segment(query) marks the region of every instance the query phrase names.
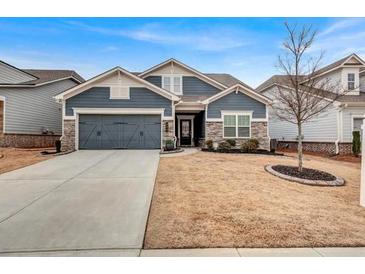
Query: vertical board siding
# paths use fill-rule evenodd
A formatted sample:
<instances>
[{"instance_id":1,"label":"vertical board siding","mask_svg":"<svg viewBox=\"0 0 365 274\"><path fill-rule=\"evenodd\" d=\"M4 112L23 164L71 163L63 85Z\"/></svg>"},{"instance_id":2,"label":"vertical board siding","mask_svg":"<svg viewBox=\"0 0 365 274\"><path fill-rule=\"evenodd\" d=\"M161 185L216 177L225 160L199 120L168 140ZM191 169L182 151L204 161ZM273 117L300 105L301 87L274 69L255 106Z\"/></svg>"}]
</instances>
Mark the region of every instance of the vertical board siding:
<instances>
[{"instance_id":1,"label":"vertical board siding","mask_svg":"<svg viewBox=\"0 0 365 274\"><path fill-rule=\"evenodd\" d=\"M161 88L162 86L162 76L149 76L145 78L145 80Z\"/></svg>"},{"instance_id":2,"label":"vertical board siding","mask_svg":"<svg viewBox=\"0 0 365 274\"><path fill-rule=\"evenodd\" d=\"M247 111L253 111L252 118L266 118L266 105L240 92L237 93L233 92L213 102L208 105L207 118L221 118L221 111L224 110Z\"/></svg>"},{"instance_id":3,"label":"vertical board siding","mask_svg":"<svg viewBox=\"0 0 365 274\"><path fill-rule=\"evenodd\" d=\"M62 108L61 104L57 103L53 97L54 96L76 85L75 81L69 80L65 80L38 87L22 88L0 88L0 96L5 96L5 132L8 133L33 134L42 134L42 128L45 128L57 134L62 134Z\"/></svg>"},{"instance_id":4,"label":"vertical board siding","mask_svg":"<svg viewBox=\"0 0 365 274\"><path fill-rule=\"evenodd\" d=\"M212 96L219 92L221 90L203 81L196 77L192 76L183 76L183 95L192 96Z\"/></svg>"},{"instance_id":5,"label":"vertical board siding","mask_svg":"<svg viewBox=\"0 0 365 274\"><path fill-rule=\"evenodd\" d=\"M34 77L9 66L0 62L0 83L13 84L25 82L37 79Z\"/></svg>"},{"instance_id":6,"label":"vertical board siding","mask_svg":"<svg viewBox=\"0 0 365 274\"><path fill-rule=\"evenodd\" d=\"M155 93L156 92L151 91L146 88L130 88L130 99L110 99L110 87L94 87L66 100L66 116L73 116L73 108L165 108L165 116L172 116L172 108L170 100Z\"/></svg>"}]
</instances>

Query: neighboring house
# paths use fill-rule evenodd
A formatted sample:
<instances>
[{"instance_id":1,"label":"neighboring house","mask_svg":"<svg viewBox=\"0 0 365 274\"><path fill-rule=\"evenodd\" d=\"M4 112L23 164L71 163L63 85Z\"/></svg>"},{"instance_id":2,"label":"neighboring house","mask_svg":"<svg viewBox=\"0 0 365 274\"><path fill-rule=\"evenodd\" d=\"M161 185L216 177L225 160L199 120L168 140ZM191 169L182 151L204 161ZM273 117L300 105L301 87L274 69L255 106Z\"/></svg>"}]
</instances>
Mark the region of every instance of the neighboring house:
<instances>
[{"instance_id":1,"label":"neighboring house","mask_svg":"<svg viewBox=\"0 0 365 274\"><path fill-rule=\"evenodd\" d=\"M346 91L346 95L339 98L323 113L313 119L309 122L303 125L303 148L308 151L323 152L331 154L339 153L344 154L351 153L352 131L359 130L365 116L365 63L357 54L352 54L318 70L315 74L319 84L322 80L337 86L337 90L323 91L323 94L329 99L334 99L333 92ZM270 106L269 115L269 133L270 137L279 141L280 146L296 149L298 136L296 125L284 121L280 121L275 115L273 110ZM278 92L278 88L284 89L289 86L288 81L288 77L284 75L275 75L259 86L256 91L274 100L274 94ZM302 85L306 86L306 81L302 81ZM276 107L274 102L273 107Z\"/></svg>"},{"instance_id":2,"label":"neighboring house","mask_svg":"<svg viewBox=\"0 0 365 274\"><path fill-rule=\"evenodd\" d=\"M78 74L73 71L67 70L51 70L19 69L0 60L0 146L21 147L40 147L53 146L56 139L59 139L62 131L62 114L60 106L54 100L54 96L84 81Z\"/></svg>"},{"instance_id":3,"label":"neighboring house","mask_svg":"<svg viewBox=\"0 0 365 274\"><path fill-rule=\"evenodd\" d=\"M117 148L148 149L161 148L165 140L176 136L178 146L196 146L202 144L205 140L210 139L217 143L225 139L236 139L239 144L250 138L258 138L261 148L269 149L269 140L267 126L267 106L271 101L266 97L257 93L250 87L228 74L206 74L198 71L174 59L170 59L140 73L130 72L120 67L114 68L62 93L55 97L62 104L63 114L63 133L62 140L64 149L110 149Z\"/></svg>"}]
</instances>

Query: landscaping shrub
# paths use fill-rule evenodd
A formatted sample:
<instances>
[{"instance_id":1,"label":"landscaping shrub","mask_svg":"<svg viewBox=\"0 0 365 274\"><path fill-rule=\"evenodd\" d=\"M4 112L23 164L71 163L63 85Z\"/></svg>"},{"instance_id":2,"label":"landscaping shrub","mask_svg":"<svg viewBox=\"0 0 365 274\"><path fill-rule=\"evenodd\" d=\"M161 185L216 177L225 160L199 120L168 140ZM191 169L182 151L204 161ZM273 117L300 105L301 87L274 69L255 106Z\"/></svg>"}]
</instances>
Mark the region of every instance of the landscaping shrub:
<instances>
[{"instance_id":1,"label":"landscaping shrub","mask_svg":"<svg viewBox=\"0 0 365 274\"><path fill-rule=\"evenodd\" d=\"M218 148L220 150L230 150L231 148L230 142L229 144L227 141L223 141L219 143Z\"/></svg>"},{"instance_id":2,"label":"landscaping shrub","mask_svg":"<svg viewBox=\"0 0 365 274\"><path fill-rule=\"evenodd\" d=\"M360 154L361 148L360 132L358 131L353 131L352 133L353 137L352 146L352 151L355 156L358 156Z\"/></svg>"},{"instance_id":3,"label":"landscaping shrub","mask_svg":"<svg viewBox=\"0 0 365 274\"><path fill-rule=\"evenodd\" d=\"M241 145L241 150L244 152L251 152L257 150L257 149L259 145L259 141L257 139L253 138L246 141L246 142Z\"/></svg>"},{"instance_id":4,"label":"landscaping shrub","mask_svg":"<svg viewBox=\"0 0 365 274\"><path fill-rule=\"evenodd\" d=\"M236 145L236 140L232 139L227 139L226 142L230 144L231 147L235 147Z\"/></svg>"},{"instance_id":5,"label":"landscaping shrub","mask_svg":"<svg viewBox=\"0 0 365 274\"><path fill-rule=\"evenodd\" d=\"M207 139L205 143L208 149L213 149L213 140L209 139L208 140Z\"/></svg>"},{"instance_id":6,"label":"landscaping shrub","mask_svg":"<svg viewBox=\"0 0 365 274\"><path fill-rule=\"evenodd\" d=\"M174 150L174 140L172 139L166 139L165 142L165 150Z\"/></svg>"}]
</instances>

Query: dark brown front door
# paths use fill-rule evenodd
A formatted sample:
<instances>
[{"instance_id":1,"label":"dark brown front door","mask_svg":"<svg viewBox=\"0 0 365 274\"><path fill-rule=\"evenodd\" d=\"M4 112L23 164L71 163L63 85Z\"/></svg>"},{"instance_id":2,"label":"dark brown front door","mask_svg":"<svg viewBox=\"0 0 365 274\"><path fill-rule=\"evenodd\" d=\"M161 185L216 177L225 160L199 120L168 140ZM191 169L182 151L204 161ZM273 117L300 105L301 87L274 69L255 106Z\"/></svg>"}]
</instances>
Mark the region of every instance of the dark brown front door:
<instances>
[{"instance_id":1,"label":"dark brown front door","mask_svg":"<svg viewBox=\"0 0 365 274\"><path fill-rule=\"evenodd\" d=\"M192 129L192 127L191 120L180 120L180 145L191 145Z\"/></svg>"}]
</instances>

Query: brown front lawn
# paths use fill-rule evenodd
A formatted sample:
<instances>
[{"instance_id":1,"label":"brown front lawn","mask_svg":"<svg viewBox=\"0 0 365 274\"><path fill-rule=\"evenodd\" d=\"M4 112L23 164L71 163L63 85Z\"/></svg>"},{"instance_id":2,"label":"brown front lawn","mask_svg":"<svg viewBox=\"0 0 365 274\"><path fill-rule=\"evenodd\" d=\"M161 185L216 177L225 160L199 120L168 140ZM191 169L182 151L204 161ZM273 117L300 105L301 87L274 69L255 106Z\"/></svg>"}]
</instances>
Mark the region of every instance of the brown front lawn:
<instances>
[{"instance_id":1,"label":"brown front lawn","mask_svg":"<svg viewBox=\"0 0 365 274\"><path fill-rule=\"evenodd\" d=\"M360 164L336 161L324 158L306 155L304 163L306 167L319 169L345 178L346 185L341 187L327 187L309 186L286 181L269 174L263 169L266 164L296 164L296 159L289 157L254 155L224 154L200 152L193 155L169 158L161 158L151 208L145 240L145 248L243 247L293 247L324 246L365 246L365 209L359 206L359 194Z\"/></svg>"},{"instance_id":2,"label":"brown front lawn","mask_svg":"<svg viewBox=\"0 0 365 274\"><path fill-rule=\"evenodd\" d=\"M0 174L24 167L30 165L34 164L48 159L53 156L44 156L40 155L41 150L42 151L46 149L30 149L10 148L0 148Z\"/></svg>"}]
</instances>

